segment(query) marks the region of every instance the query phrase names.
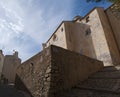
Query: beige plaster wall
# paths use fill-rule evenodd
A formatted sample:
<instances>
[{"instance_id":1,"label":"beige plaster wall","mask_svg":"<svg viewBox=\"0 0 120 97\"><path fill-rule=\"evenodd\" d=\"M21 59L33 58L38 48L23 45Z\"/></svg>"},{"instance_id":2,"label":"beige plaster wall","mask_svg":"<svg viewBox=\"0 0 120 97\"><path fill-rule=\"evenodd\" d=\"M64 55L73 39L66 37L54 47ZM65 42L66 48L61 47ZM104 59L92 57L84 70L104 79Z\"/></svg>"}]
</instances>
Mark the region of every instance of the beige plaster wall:
<instances>
[{"instance_id":1,"label":"beige plaster wall","mask_svg":"<svg viewBox=\"0 0 120 97\"><path fill-rule=\"evenodd\" d=\"M107 17L104 11L104 9L98 9L98 12L102 26L104 31L107 42L109 49L112 60L113 65L119 65L120 63L120 56L116 41L115 40L112 29L110 25Z\"/></svg>"},{"instance_id":2,"label":"beige plaster wall","mask_svg":"<svg viewBox=\"0 0 120 97\"><path fill-rule=\"evenodd\" d=\"M89 17L87 16L80 22L86 23L89 25L90 25L91 33L92 40L94 47L97 59L103 61L105 66L112 65L112 61L111 57L110 52L106 38L103 26L102 26L98 11L98 9L99 9L101 8L97 8L93 10L89 15ZM89 20L90 21L86 22L86 18L89 18Z\"/></svg>"},{"instance_id":3,"label":"beige plaster wall","mask_svg":"<svg viewBox=\"0 0 120 97\"><path fill-rule=\"evenodd\" d=\"M106 15L107 15L112 28L114 36L115 36L115 39L117 43L119 50L120 53L120 20L114 15L114 11L113 13L112 10L110 8L106 10Z\"/></svg>"},{"instance_id":4,"label":"beige plaster wall","mask_svg":"<svg viewBox=\"0 0 120 97\"><path fill-rule=\"evenodd\" d=\"M46 48L47 47L51 45L54 45L67 49L66 39L65 30L64 24L63 22L59 28L58 26L58 28L54 34L46 44Z\"/></svg>"},{"instance_id":5,"label":"beige plaster wall","mask_svg":"<svg viewBox=\"0 0 120 97\"><path fill-rule=\"evenodd\" d=\"M73 22L67 23L66 21L65 26L66 38L67 42L67 46L68 50L74 51L81 54L88 56L92 58L96 58L96 57L93 44L90 33L88 36L86 31L90 28L90 26L82 23Z\"/></svg>"},{"instance_id":6,"label":"beige plaster wall","mask_svg":"<svg viewBox=\"0 0 120 97\"><path fill-rule=\"evenodd\" d=\"M46 42L47 46L45 47L47 47L52 44L53 45L55 45L69 50L74 51L78 53L80 53L87 56L94 58L96 58L96 57L92 41L91 36L92 35L88 35L87 37L86 32L86 30L89 29L89 25L87 25L82 23L78 23L70 21L66 21L62 23L62 24L57 30L47 43ZM54 36L56 35L57 39L54 40ZM60 30L63 29L63 31Z\"/></svg>"}]
</instances>

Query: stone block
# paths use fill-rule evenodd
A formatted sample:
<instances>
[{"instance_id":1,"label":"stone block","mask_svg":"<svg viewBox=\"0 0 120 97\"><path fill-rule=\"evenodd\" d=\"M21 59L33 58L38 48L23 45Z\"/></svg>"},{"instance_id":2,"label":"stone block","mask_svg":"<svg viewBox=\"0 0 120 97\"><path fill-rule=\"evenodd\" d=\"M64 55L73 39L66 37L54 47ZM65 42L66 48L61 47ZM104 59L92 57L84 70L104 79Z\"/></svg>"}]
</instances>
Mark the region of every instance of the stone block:
<instances>
[{"instance_id":1,"label":"stone block","mask_svg":"<svg viewBox=\"0 0 120 97\"><path fill-rule=\"evenodd\" d=\"M32 96L37 97L40 95L39 97L53 97L59 92L71 88L80 82L80 81L84 81L86 79L92 74L103 68L103 64L102 62L79 54L74 52L69 51L59 47L53 45L45 49L41 52L32 57L28 60L18 67L17 72L17 77L15 83L16 88L23 90L25 90L32 94ZM31 74L31 72L29 69L30 65L31 66L31 62L33 67L32 71L35 72ZM21 82L23 83L19 84L21 80ZM42 57L42 62L41 59L41 55ZM24 70L29 70L27 71ZM47 52L47 56L46 54ZM24 69L21 69L22 68Z\"/></svg>"}]
</instances>

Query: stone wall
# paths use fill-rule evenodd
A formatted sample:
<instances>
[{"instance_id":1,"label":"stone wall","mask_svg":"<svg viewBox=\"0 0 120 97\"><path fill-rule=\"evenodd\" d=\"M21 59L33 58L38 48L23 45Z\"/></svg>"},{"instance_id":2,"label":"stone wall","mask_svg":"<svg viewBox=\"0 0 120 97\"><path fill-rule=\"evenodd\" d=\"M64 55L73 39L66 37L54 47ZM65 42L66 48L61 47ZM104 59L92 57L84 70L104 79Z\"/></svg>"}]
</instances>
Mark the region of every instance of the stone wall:
<instances>
[{"instance_id":1,"label":"stone wall","mask_svg":"<svg viewBox=\"0 0 120 97\"><path fill-rule=\"evenodd\" d=\"M3 67L4 57L2 50L0 50L0 80L1 78L2 71Z\"/></svg>"},{"instance_id":2,"label":"stone wall","mask_svg":"<svg viewBox=\"0 0 120 97\"><path fill-rule=\"evenodd\" d=\"M112 29L109 22L107 17L103 9L98 9L99 15L101 22L104 32L108 46L109 47L110 55L111 56L113 65L119 65L120 63L120 56L116 41L115 40Z\"/></svg>"},{"instance_id":3,"label":"stone wall","mask_svg":"<svg viewBox=\"0 0 120 97\"><path fill-rule=\"evenodd\" d=\"M3 65L2 74L6 80L10 83L14 83L15 79L16 71L17 67L21 64L21 59L17 57L19 56L17 56L13 54L14 55L7 55L4 57L4 61Z\"/></svg>"},{"instance_id":4,"label":"stone wall","mask_svg":"<svg viewBox=\"0 0 120 97\"><path fill-rule=\"evenodd\" d=\"M115 6L116 8L116 5L114 5L112 6L106 10L106 15L107 15L112 28L114 36L115 36L116 42L118 46L119 50L120 53L120 40L119 42L120 36L120 7L119 10L116 10Z\"/></svg>"},{"instance_id":5,"label":"stone wall","mask_svg":"<svg viewBox=\"0 0 120 97\"><path fill-rule=\"evenodd\" d=\"M32 96L37 97L56 97L57 94L62 92L63 90L68 89L74 86L79 82L84 80L88 78L88 76L89 76L103 67L103 63L101 62L73 52L63 49L59 47L54 46L50 46L28 60L18 67L17 72L17 76L16 80L15 85L18 89L26 90L27 92L32 94ZM19 84L20 83L22 84Z\"/></svg>"},{"instance_id":6,"label":"stone wall","mask_svg":"<svg viewBox=\"0 0 120 97\"><path fill-rule=\"evenodd\" d=\"M41 53L39 53L28 60L26 62L22 63L22 65L18 67L17 72L17 77L19 78L16 78L15 85L18 89L27 90L27 93L29 90L31 94L35 97L42 97L43 94L44 96L44 92L48 90L49 90L50 81L48 80L50 80L49 77L50 79L49 71L47 71L47 69L49 70L50 65L51 67L51 52L50 48L46 48L48 49L44 49ZM20 84L19 84L20 82L23 83L22 86L22 88ZM45 85L46 83L47 85L47 86ZM20 80L21 78L21 82Z\"/></svg>"},{"instance_id":7,"label":"stone wall","mask_svg":"<svg viewBox=\"0 0 120 97\"><path fill-rule=\"evenodd\" d=\"M78 53L73 52L71 51L65 50L61 48L57 47L56 49L56 47L52 47L52 63L53 65L51 66L55 66L55 64L58 68L60 74L59 78L62 78L63 80L63 89L68 89L74 86L79 82L84 80L88 78L88 76L89 76L93 73L97 71L103 67L103 63L101 61L95 60L91 58L87 57L83 55L81 55ZM61 84L60 87L62 86Z\"/></svg>"},{"instance_id":8,"label":"stone wall","mask_svg":"<svg viewBox=\"0 0 120 97\"><path fill-rule=\"evenodd\" d=\"M112 12L116 17L116 18L120 19L120 3L112 5L110 8L107 9L110 9Z\"/></svg>"}]
</instances>

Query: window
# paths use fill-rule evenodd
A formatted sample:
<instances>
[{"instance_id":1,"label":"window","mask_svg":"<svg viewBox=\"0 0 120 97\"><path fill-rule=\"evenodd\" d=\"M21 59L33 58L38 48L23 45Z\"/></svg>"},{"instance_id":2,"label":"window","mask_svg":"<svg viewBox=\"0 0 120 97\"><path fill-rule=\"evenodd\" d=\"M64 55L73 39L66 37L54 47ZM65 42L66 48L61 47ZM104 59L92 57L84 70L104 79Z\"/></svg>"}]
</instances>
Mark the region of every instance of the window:
<instances>
[{"instance_id":1,"label":"window","mask_svg":"<svg viewBox=\"0 0 120 97\"><path fill-rule=\"evenodd\" d=\"M90 20L89 21L89 16L87 16L86 18L86 22L87 24Z\"/></svg>"},{"instance_id":2,"label":"window","mask_svg":"<svg viewBox=\"0 0 120 97\"><path fill-rule=\"evenodd\" d=\"M63 28L61 28L61 32L63 32Z\"/></svg>"},{"instance_id":3,"label":"window","mask_svg":"<svg viewBox=\"0 0 120 97\"><path fill-rule=\"evenodd\" d=\"M33 74L34 68L34 64L32 63L30 63L30 68L31 74Z\"/></svg>"},{"instance_id":4,"label":"window","mask_svg":"<svg viewBox=\"0 0 120 97\"><path fill-rule=\"evenodd\" d=\"M53 41L57 41L57 38L58 40L56 33L53 37Z\"/></svg>"},{"instance_id":5,"label":"window","mask_svg":"<svg viewBox=\"0 0 120 97\"><path fill-rule=\"evenodd\" d=\"M31 63L31 66L33 66L33 63Z\"/></svg>"},{"instance_id":6,"label":"window","mask_svg":"<svg viewBox=\"0 0 120 97\"><path fill-rule=\"evenodd\" d=\"M87 29L85 35L87 36L91 34L91 30L89 29Z\"/></svg>"}]
</instances>

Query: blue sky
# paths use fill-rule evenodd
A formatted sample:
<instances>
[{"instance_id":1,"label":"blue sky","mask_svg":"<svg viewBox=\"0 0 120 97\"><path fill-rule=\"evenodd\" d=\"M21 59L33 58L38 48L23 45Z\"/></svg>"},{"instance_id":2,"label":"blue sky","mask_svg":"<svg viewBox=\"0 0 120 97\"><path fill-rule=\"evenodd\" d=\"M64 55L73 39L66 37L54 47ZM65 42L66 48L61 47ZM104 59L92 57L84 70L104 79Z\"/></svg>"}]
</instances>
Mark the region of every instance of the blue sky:
<instances>
[{"instance_id":1,"label":"blue sky","mask_svg":"<svg viewBox=\"0 0 120 97\"><path fill-rule=\"evenodd\" d=\"M19 52L19 57L24 61L42 50L42 46L41 44L47 41L47 40L55 30L60 23L64 20L72 20L76 15L80 15L83 16L90 10L96 6L108 8L107 7L111 4L106 2L98 3L86 3L86 1L84 0L0 0L0 45L0 49L2 49L5 55L8 54L12 54L13 52L13 50L15 50Z\"/></svg>"}]
</instances>

